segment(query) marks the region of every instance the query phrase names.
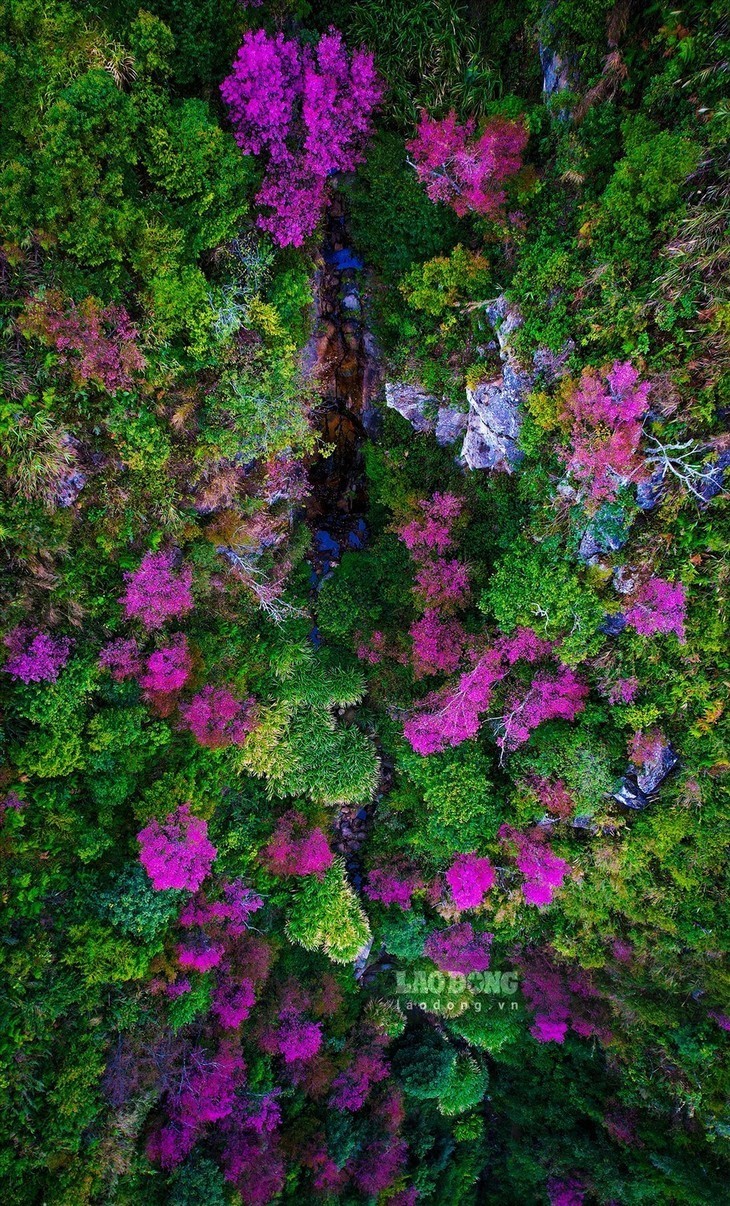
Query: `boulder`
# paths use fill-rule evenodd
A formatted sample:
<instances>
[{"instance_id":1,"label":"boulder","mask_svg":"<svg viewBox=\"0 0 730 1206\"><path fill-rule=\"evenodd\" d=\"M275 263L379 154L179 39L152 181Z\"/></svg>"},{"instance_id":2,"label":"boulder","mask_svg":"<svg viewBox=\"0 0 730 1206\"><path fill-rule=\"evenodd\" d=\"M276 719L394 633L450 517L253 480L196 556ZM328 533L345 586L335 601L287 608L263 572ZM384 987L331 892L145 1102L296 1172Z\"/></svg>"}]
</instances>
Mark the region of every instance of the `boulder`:
<instances>
[{"instance_id":1,"label":"boulder","mask_svg":"<svg viewBox=\"0 0 730 1206\"><path fill-rule=\"evenodd\" d=\"M436 441L442 447L452 444L464 434L467 426L467 414L452 407L441 406L438 410L435 429Z\"/></svg>"},{"instance_id":2,"label":"boulder","mask_svg":"<svg viewBox=\"0 0 730 1206\"><path fill-rule=\"evenodd\" d=\"M604 504L596 513L584 531L580 541L578 556L585 564L595 564L599 557L605 553L617 551L625 545L628 539L628 531L625 512L622 508L612 504Z\"/></svg>"},{"instance_id":3,"label":"boulder","mask_svg":"<svg viewBox=\"0 0 730 1206\"><path fill-rule=\"evenodd\" d=\"M636 778L638 787L645 795L649 795L656 791L672 771L679 764L679 758L669 745L662 745L653 756L645 760Z\"/></svg>"},{"instance_id":4,"label":"boulder","mask_svg":"<svg viewBox=\"0 0 730 1206\"><path fill-rule=\"evenodd\" d=\"M510 472L523 456L517 445L521 424L519 407L520 395L513 375L509 388L503 377L491 382L481 384L473 390L467 390L469 405L466 433L460 457L470 469L495 469Z\"/></svg>"},{"instance_id":5,"label":"boulder","mask_svg":"<svg viewBox=\"0 0 730 1206\"><path fill-rule=\"evenodd\" d=\"M390 408L395 410L412 425L416 432L433 432L436 426L435 419L431 417L439 406L439 400L425 391L420 386L403 383L393 383L388 382L385 386L386 405Z\"/></svg>"}]
</instances>

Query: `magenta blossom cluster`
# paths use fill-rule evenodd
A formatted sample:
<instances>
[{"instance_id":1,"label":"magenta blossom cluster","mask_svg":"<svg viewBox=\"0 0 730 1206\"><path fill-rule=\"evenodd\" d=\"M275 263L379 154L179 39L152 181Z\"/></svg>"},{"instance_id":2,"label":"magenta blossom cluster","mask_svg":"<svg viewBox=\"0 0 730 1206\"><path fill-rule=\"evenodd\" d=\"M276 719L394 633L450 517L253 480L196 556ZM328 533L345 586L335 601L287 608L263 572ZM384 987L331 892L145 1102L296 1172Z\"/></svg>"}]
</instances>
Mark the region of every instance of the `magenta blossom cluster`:
<instances>
[{"instance_id":1,"label":"magenta blossom cluster","mask_svg":"<svg viewBox=\"0 0 730 1206\"><path fill-rule=\"evenodd\" d=\"M135 375L145 370L146 362L137 345L138 332L125 308L117 305L102 306L98 300L90 297L79 305L54 290L31 302L22 321L24 327L55 347L62 363L69 365L77 382L82 385L91 381L110 393L133 390Z\"/></svg>"},{"instance_id":2,"label":"magenta blossom cluster","mask_svg":"<svg viewBox=\"0 0 730 1206\"><path fill-rule=\"evenodd\" d=\"M650 474L639 451L643 422L648 406L649 382L639 383L637 370L628 362L616 362L604 378L593 368L584 369L579 382L566 398L563 417L570 425L571 445L562 455L569 473L587 489L590 498L597 503L614 500L620 487L631 481L637 482L646 479Z\"/></svg>"},{"instance_id":3,"label":"magenta blossom cluster","mask_svg":"<svg viewBox=\"0 0 730 1206\"><path fill-rule=\"evenodd\" d=\"M170 693L180 690L188 681L192 668L192 659L185 635L178 633L171 637L168 644L153 652L147 659L145 669L139 680L141 686L150 693Z\"/></svg>"},{"instance_id":4,"label":"magenta blossom cluster","mask_svg":"<svg viewBox=\"0 0 730 1206\"><path fill-rule=\"evenodd\" d=\"M420 619L414 622L409 630L412 641L412 659L415 678L442 673L449 674L457 669L462 659L466 636L463 625L456 619L442 615L434 608L428 608Z\"/></svg>"},{"instance_id":5,"label":"magenta blossom cluster","mask_svg":"<svg viewBox=\"0 0 730 1206\"><path fill-rule=\"evenodd\" d=\"M485 895L492 887L496 880L496 871L488 859L472 852L457 855L445 875L455 906L461 910L477 908L482 904Z\"/></svg>"},{"instance_id":6,"label":"magenta blossom cluster","mask_svg":"<svg viewBox=\"0 0 730 1206\"><path fill-rule=\"evenodd\" d=\"M685 619L686 601L684 587L681 582L675 584L658 577L652 577L636 591L630 600L630 605L625 614L626 622L642 635L675 633L681 643L685 641Z\"/></svg>"},{"instance_id":7,"label":"magenta blossom cluster","mask_svg":"<svg viewBox=\"0 0 730 1206\"><path fill-rule=\"evenodd\" d=\"M584 707L589 688L578 678L570 667L561 664L555 677L540 673L533 681L525 696L514 695L508 702L507 709L500 722L501 734L498 738L498 743L502 749L513 750L529 739L530 732L545 721L556 719L572 720Z\"/></svg>"},{"instance_id":8,"label":"magenta blossom cluster","mask_svg":"<svg viewBox=\"0 0 730 1206\"><path fill-rule=\"evenodd\" d=\"M297 811L290 811L279 819L275 832L263 852L264 861L269 870L278 875L305 875L314 874L321 878L326 870L332 865L333 857L325 833L319 828L310 829L305 818Z\"/></svg>"},{"instance_id":9,"label":"magenta blossom cluster","mask_svg":"<svg viewBox=\"0 0 730 1206\"><path fill-rule=\"evenodd\" d=\"M572 816L575 808L575 802L572 796L561 779L549 779L538 776L530 776L526 784L533 790L543 807L554 816L566 819Z\"/></svg>"},{"instance_id":10,"label":"magenta blossom cluster","mask_svg":"<svg viewBox=\"0 0 730 1206\"><path fill-rule=\"evenodd\" d=\"M322 1030L320 1024L306 1019L296 1007L288 1006L281 1010L279 1017L279 1025L274 1029L265 1032L262 1038L262 1048L274 1054L278 1053L283 1056L285 1063L310 1060L317 1054L322 1044Z\"/></svg>"},{"instance_id":11,"label":"magenta blossom cluster","mask_svg":"<svg viewBox=\"0 0 730 1206\"><path fill-rule=\"evenodd\" d=\"M478 136L473 118L460 125L453 109L444 119L434 119L422 110L415 138L407 145L419 179L424 184L430 200L447 204L461 217L471 212L495 217L500 215L506 197L504 183L521 169L523 152L529 138L524 124L499 118L489 120Z\"/></svg>"},{"instance_id":12,"label":"magenta blossom cluster","mask_svg":"<svg viewBox=\"0 0 730 1206\"><path fill-rule=\"evenodd\" d=\"M551 1177L546 1185L550 1206L582 1206L586 1196L586 1189L584 1184L576 1178L560 1179Z\"/></svg>"},{"instance_id":13,"label":"magenta blossom cluster","mask_svg":"<svg viewBox=\"0 0 730 1206\"><path fill-rule=\"evenodd\" d=\"M388 1078L390 1074L390 1066L385 1056L386 1040L380 1035L374 1034L370 1041L358 1046L350 1065L333 1080L329 1106L339 1111L357 1112L364 1105L374 1085Z\"/></svg>"},{"instance_id":14,"label":"magenta blossom cluster","mask_svg":"<svg viewBox=\"0 0 730 1206\"><path fill-rule=\"evenodd\" d=\"M98 662L101 668L108 669L115 681L120 682L140 674L142 669L142 658L137 641L133 639L118 638L112 641L100 651Z\"/></svg>"},{"instance_id":15,"label":"magenta blossom cluster","mask_svg":"<svg viewBox=\"0 0 730 1206\"><path fill-rule=\"evenodd\" d=\"M255 713L253 696L241 702L227 687L216 687L208 685L193 697L190 702L180 707L180 713L184 727L188 729L200 744L212 748L220 748L232 745L242 745L255 725Z\"/></svg>"},{"instance_id":16,"label":"magenta blossom cluster","mask_svg":"<svg viewBox=\"0 0 730 1206\"><path fill-rule=\"evenodd\" d=\"M168 1095L168 1122L150 1137L146 1148L148 1157L165 1168L175 1167L188 1155L208 1124L218 1123L232 1112L238 1094L245 1083L245 1065L238 1045L228 1039L223 1039L214 1054L199 1048L188 1052L178 1080Z\"/></svg>"},{"instance_id":17,"label":"magenta blossom cluster","mask_svg":"<svg viewBox=\"0 0 730 1206\"><path fill-rule=\"evenodd\" d=\"M509 847L516 847L516 865L525 878L522 887L522 893L527 904L543 907L551 903L555 893L561 886L571 869L567 862L553 853L548 843L545 831L537 827L527 832L521 832L506 824L501 826L499 833L500 840Z\"/></svg>"},{"instance_id":18,"label":"magenta blossom cluster","mask_svg":"<svg viewBox=\"0 0 730 1206\"><path fill-rule=\"evenodd\" d=\"M120 601L124 607L126 619L139 619L148 630L161 628L168 619L188 614L194 607L192 592L192 568L184 564L178 565L178 558L173 550L163 552L147 553L136 571L124 574L128 586Z\"/></svg>"},{"instance_id":19,"label":"magenta blossom cluster","mask_svg":"<svg viewBox=\"0 0 730 1206\"><path fill-rule=\"evenodd\" d=\"M593 985L587 972L580 968L568 970L558 963L549 949L541 950L531 948L517 955L515 962L521 973L521 988L528 1007L533 1011L534 1017L530 1032L540 1043L552 1042L563 1043L569 1028L582 1037L596 1037L605 1042L611 1037L604 1021L605 1010L600 995Z\"/></svg>"},{"instance_id":20,"label":"magenta blossom cluster","mask_svg":"<svg viewBox=\"0 0 730 1206\"><path fill-rule=\"evenodd\" d=\"M207 822L192 815L188 805L181 805L160 824L155 817L139 832L140 859L156 890L172 889L196 891L208 874L218 852L207 836Z\"/></svg>"},{"instance_id":21,"label":"magenta blossom cluster","mask_svg":"<svg viewBox=\"0 0 730 1206\"><path fill-rule=\"evenodd\" d=\"M65 637L54 637L31 626L20 625L6 635L3 642L10 654L3 667L5 672L27 684L33 682L54 682L67 662L70 655L72 641Z\"/></svg>"},{"instance_id":22,"label":"magenta blossom cluster","mask_svg":"<svg viewBox=\"0 0 730 1206\"><path fill-rule=\"evenodd\" d=\"M502 637L480 657L472 669L461 675L456 685L428 696L404 725L404 735L416 752L425 756L459 744L476 735L479 730L481 714L489 708L495 686L503 680L517 661L524 660L531 662L551 654L551 645L540 638L530 629L518 629L509 637Z\"/></svg>"},{"instance_id":23,"label":"magenta blossom cluster","mask_svg":"<svg viewBox=\"0 0 730 1206\"><path fill-rule=\"evenodd\" d=\"M466 630L453 613L466 604L469 594L469 576L467 567L455 558L446 558L442 555L453 543L453 525L462 512L463 501L455 495L436 493L430 498L418 502L422 514L399 527L398 534L409 550L416 564L416 601L424 608L422 616L410 627L413 669L415 677L455 671L461 663L466 643Z\"/></svg>"},{"instance_id":24,"label":"magenta blossom cluster","mask_svg":"<svg viewBox=\"0 0 730 1206\"><path fill-rule=\"evenodd\" d=\"M363 49L348 54L339 31L330 28L316 46L304 46L280 33L272 37L262 29L246 33L229 76L221 83L221 94L227 106L238 144L245 153L266 156L265 176L256 201L270 213L258 217L258 226L270 232L278 244L299 246L315 230L327 202L327 178L335 172L351 170L364 159L363 150L370 132L372 113L383 92L375 71L373 56Z\"/></svg>"},{"instance_id":25,"label":"magenta blossom cluster","mask_svg":"<svg viewBox=\"0 0 730 1206\"><path fill-rule=\"evenodd\" d=\"M432 932L425 941L424 954L433 961L440 970L449 973L466 975L474 971L486 971L490 964L490 949L493 938L493 934L482 932L475 932L469 922L461 922L446 929Z\"/></svg>"},{"instance_id":26,"label":"magenta blossom cluster","mask_svg":"<svg viewBox=\"0 0 730 1206\"><path fill-rule=\"evenodd\" d=\"M397 904L404 910L410 909L413 894L425 887L422 880L417 874L404 874L387 870L382 868L376 868L370 872L363 890L368 897L385 905Z\"/></svg>"}]
</instances>

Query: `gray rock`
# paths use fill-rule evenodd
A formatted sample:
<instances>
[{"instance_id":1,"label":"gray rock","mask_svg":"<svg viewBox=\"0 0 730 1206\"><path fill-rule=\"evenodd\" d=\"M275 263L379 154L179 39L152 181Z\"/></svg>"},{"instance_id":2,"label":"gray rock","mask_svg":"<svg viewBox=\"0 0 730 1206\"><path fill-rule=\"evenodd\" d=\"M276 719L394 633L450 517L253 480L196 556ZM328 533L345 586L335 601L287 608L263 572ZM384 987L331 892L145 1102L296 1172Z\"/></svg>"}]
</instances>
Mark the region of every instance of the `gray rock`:
<instances>
[{"instance_id":1,"label":"gray rock","mask_svg":"<svg viewBox=\"0 0 730 1206\"><path fill-rule=\"evenodd\" d=\"M662 745L651 758L646 759L638 772L633 770L624 775L619 789L614 795L614 799L626 807L638 810L646 808L651 801L651 797L657 790L679 763L679 758L669 745Z\"/></svg>"},{"instance_id":2,"label":"gray rock","mask_svg":"<svg viewBox=\"0 0 730 1206\"><path fill-rule=\"evenodd\" d=\"M581 538L578 553L580 560L587 564L595 564L598 558L605 553L617 551L627 543L628 535L625 513L622 508L609 504L601 507L585 529Z\"/></svg>"},{"instance_id":3,"label":"gray rock","mask_svg":"<svg viewBox=\"0 0 730 1206\"><path fill-rule=\"evenodd\" d=\"M520 396L517 392L515 378L513 373L509 388L504 377L477 386L475 390L467 390L469 411L466 433L460 457L470 469L495 469L511 472L523 456L517 445L521 424L519 405Z\"/></svg>"},{"instance_id":4,"label":"gray rock","mask_svg":"<svg viewBox=\"0 0 730 1206\"><path fill-rule=\"evenodd\" d=\"M467 414L452 407L441 407L438 411L435 430L436 440L440 446L446 446L452 444L465 433L467 422Z\"/></svg>"},{"instance_id":5,"label":"gray rock","mask_svg":"<svg viewBox=\"0 0 730 1206\"><path fill-rule=\"evenodd\" d=\"M620 788L614 795L614 799L624 806L634 810L642 810L647 807L649 801L645 794L638 787L638 785L627 778L624 778Z\"/></svg>"},{"instance_id":6,"label":"gray rock","mask_svg":"<svg viewBox=\"0 0 730 1206\"><path fill-rule=\"evenodd\" d=\"M547 98L568 88L569 84L569 71L568 66L557 51L553 50L546 46L540 45L539 53L543 76L543 92Z\"/></svg>"},{"instance_id":7,"label":"gray rock","mask_svg":"<svg viewBox=\"0 0 730 1206\"><path fill-rule=\"evenodd\" d=\"M425 391L420 386L403 383L393 383L388 382L385 386L386 405L390 408L395 410L410 423L416 432L433 432L435 428L435 420L427 415L426 410L434 412L439 405L439 400Z\"/></svg>"},{"instance_id":8,"label":"gray rock","mask_svg":"<svg viewBox=\"0 0 730 1206\"><path fill-rule=\"evenodd\" d=\"M660 747L656 754L645 761L636 777L638 787L645 795L649 795L656 791L679 762L679 758L669 745Z\"/></svg>"},{"instance_id":9,"label":"gray rock","mask_svg":"<svg viewBox=\"0 0 730 1206\"><path fill-rule=\"evenodd\" d=\"M467 391L469 410L466 433L460 459L471 469L489 469L511 472L523 457L517 443L522 421L521 405L525 395L532 387L536 373L524 371L511 348L511 336L521 325L522 319L516 307L509 305L505 296L501 295L486 307L485 313L496 334L503 366L500 376Z\"/></svg>"},{"instance_id":10,"label":"gray rock","mask_svg":"<svg viewBox=\"0 0 730 1206\"><path fill-rule=\"evenodd\" d=\"M636 488L636 504L643 511L650 511L658 505L664 492L665 478L665 469L659 468L645 481L638 484Z\"/></svg>"}]
</instances>

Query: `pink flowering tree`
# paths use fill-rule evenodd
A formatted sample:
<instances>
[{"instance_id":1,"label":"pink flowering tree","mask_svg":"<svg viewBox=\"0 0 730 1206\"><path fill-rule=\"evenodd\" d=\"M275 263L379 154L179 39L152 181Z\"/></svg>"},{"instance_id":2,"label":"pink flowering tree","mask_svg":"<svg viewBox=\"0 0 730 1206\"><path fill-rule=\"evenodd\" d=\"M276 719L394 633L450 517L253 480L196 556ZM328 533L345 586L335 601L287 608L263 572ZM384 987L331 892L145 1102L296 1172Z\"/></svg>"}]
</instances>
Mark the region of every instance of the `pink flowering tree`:
<instances>
[{"instance_id":1,"label":"pink flowering tree","mask_svg":"<svg viewBox=\"0 0 730 1206\"><path fill-rule=\"evenodd\" d=\"M78 305L57 291L48 291L43 296L32 299L21 319L22 330L37 336L56 349L62 363L69 366L77 383L83 385L92 382L110 393L134 388L136 376L144 370L147 362L137 346L138 332L125 308L117 305L103 306L96 298L88 298Z\"/></svg>"},{"instance_id":2,"label":"pink flowering tree","mask_svg":"<svg viewBox=\"0 0 730 1206\"><path fill-rule=\"evenodd\" d=\"M586 1187L581 1181L574 1177L563 1179L552 1177L548 1180L546 1187L550 1206L582 1206L585 1200L586 1194Z\"/></svg>"},{"instance_id":3,"label":"pink flowering tree","mask_svg":"<svg viewBox=\"0 0 730 1206\"><path fill-rule=\"evenodd\" d=\"M3 667L6 673L27 684L33 682L55 682L68 660L72 643L70 639L65 637L54 637L31 626L20 625L6 635L3 642L8 650L9 656Z\"/></svg>"},{"instance_id":4,"label":"pink flowering tree","mask_svg":"<svg viewBox=\"0 0 730 1206\"><path fill-rule=\"evenodd\" d=\"M156 890L172 889L196 891L209 873L217 852L207 836L207 822L192 815L188 805L181 805L160 824L155 817L137 834L140 847L140 859Z\"/></svg>"},{"instance_id":5,"label":"pink flowering tree","mask_svg":"<svg viewBox=\"0 0 730 1206\"><path fill-rule=\"evenodd\" d=\"M675 584L657 577L652 577L633 594L629 601L630 605L625 614L626 622L642 635L665 634L673 632L681 643L685 643L685 619L686 603L684 587L681 582Z\"/></svg>"},{"instance_id":6,"label":"pink flowering tree","mask_svg":"<svg viewBox=\"0 0 730 1206\"><path fill-rule=\"evenodd\" d=\"M458 854L444 876L450 888L454 903L459 910L477 908L482 904L484 897L496 881L496 872L489 860L472 853Z\"/></svg>"},{"instance_id":7,"label":"pink flowering tree","mask_svg":"<svg viewBox=\"0 0 730 1206\"><path fill-rule=\"evenodd\" d=\"M266 1031L262 1037L261 1044L264 1050L274 1054L282 1054L285 1063L310 1060L316 1055L322 1044L322 1029L320 1024L306 1019L295 1006L287 1006L279 1013L279 1023L277 1027Z\"/></svg>"},{"instance_id":8,"label":"pink flowering tree","mask_svg":"<svg viewBox=\"0 0 730 1206\"><path fill-rule=\"evenodd\" d=\"M152 1133L147 1144L147 1156L164 1168L172 1168L182 1162L211 1124L218 1124L232 1113L239 1093L245 1083L246 1068L237 1043L225 1037L213 1053L198 1047L186 1052L184 1060L174 1076L166 1097L167 1122Z\"/></svg>"},{"instance_id":9,"label":"pink flowering tree","mask_svg":"<svg viewBox=\"0 0 730 1206\"><path fill-rule=\"evenodd\" d=\"M436 931L429 935L424 946L424 954L432 960L441 971L456 974L468 974L473 971L486 971L490 964L490 951L493 935L488 933L474 931L470 923L464 922L451 926L444 930Z\"/></svg>"},{"instance_id":10,"label":"pink flowering tree","mask_svg":"<svg viewBox=\"0 0 730 1206\"><path fill-rule=\"evenodd\" d=\"M115 681L120 682L132 677L138 676L142 672L143 660L137 641L133 639L118 638L112 641L101 650L98 659L99 667L108 670Z\"/></svg>"},{"instance_id":11,"label":"pink flowering tree","mask_svg":"<svg viewBox=\"0 0 730 1206\"><path fill-rule=\"evenodd\" d=\"M504 183L521 170L523 153L528 140L525 124L499 118L490 120L478 135L473 118L460 125L453 110L439 121L422 110L415 138L406 145L417 174L432 201L447 204L461 217L471 212L492 217L500 216L506 197Z\"/></svg>"},{"instance_id":12,"label":"pink flowering tree","mask_svg":"<svg viewBox=\"0 0 730 1206\"><path fill-rule=\"evenodd\" d=\"M535 661L550 654L551 645L540 638L530 629L518 629L509 637L501 637L476 662L473 668L460 676L456 684L426 697L404 725L404 735L415 751L425 756L460 744L478 733L482 715L489 708L495 686L505 678L518 660Z\"/></svg>"},{"instance_id":13,"label":"pink flowering tree","mask_svg":"<svg viewBox=\"0 0 730 1206\"><path fill-rule=\"evenodd\" d=\"M412 898L415 892L423 889L424 883L420 876L381 868L374 868L369 874L363 890L365 895L370 899L386 905L396 904L402 909L407 910L411 908Z\"/></svg>"},{"instance_id":14,"label":"pink flowering tree","mask_svg":"<svg viewBox=\"0 0 730 1206\"><path fill-rule=\"evenodd\" d=\"M501 750L513 750L528 740L531 732L545 721L556 719L572 720L584 708L588 689L571 668L561 665L556 675L539 674L532 682L527 694L514 694L508 700L506 710L499 723L501 733L497 740Z\"/></svg>"},{"instance_id":15,"label":"pink flowering tree","mask_svg":"<svg viewBox=\"0 0 730 1206\"><path fill-rule=\"evenodd\" d=\"M570 1028L581 1037L594 1037L606 1041L611 1037L605 1023L605 1006L600 994L592 984L589 974L581 968L568 969L557 961L549 948L541 950L529 948L515 955L515 964L520 972L521 990L527 1004L534 1016L530 1031L539 1043L555 1042L563 1044Z\"/></svg>"},{"instance_id":16,"label":"pink flowering tree","mask_svg":"<svg viewBox=\"0 0 730 1206\"><path fill-rule=\"evenodd\" d=\"M442 555L454 544L453 525L462 513L463 501L455 495L438 493L419 502L420 514L398 528L398 535L409 550L416 566L415 593L416 603L424 612L411 626L412 664L415 677L454 672L462 661L466 644L466 631L453 612L467 603L470 591L468 568L455 558L447 558Z\"/></svg>"},{"instance_id":17,"label":"pink flowering tree","mask_svg":"<svg viewBox=\"0 0 730 1206\"><path fill-rule=\"evenodd\" d=\"M538 826L527 832L521 832L506 824L500 828L499 835L500 839L508 848L516 851L515 859L517 867L524 877L522 892L526 903L542 907L551 903L555 893L561 886L571 869L567 862L553 853L549 845L546 832Z\"/></svg>"},{"instance_id":18,"label":"pink flowering tree","mask_svg":"<svg viewBox=\"0 0 730 1206\"><path fill-rule=\"evenodd\" d=\"M192 568L183 563L178 566L178 559L173 551L155 553L151 552L146 554L137 570L126 574L127 588L120 600L127 619L139 619L146 629L151 630L161 628L168 619L186 615L193 610L194 604L192 593Z\"/></svg>"},{"instance_id":19,"label":"pink flowering tree","mask_svg":"<svg viewBox=\"0 0 730 1206\"><path fill-rule=\"evenodd\" d=\"M226 687L214 687L209 685L205 687L186 704L179 708L183 726L189 730L200 744L212 748L220 748L232 745L242 745L255 724L254 702L252 696L242 702Z\"/></svg>"},{"instance_id":20,"label":"pink flowering tree","mask_svg":"<svg viewBox=\"0 0 730 1206\"><path fill-rule=\"evenodd\" d=\"M327 180L334 172L351 170L364 160L363 151L370 132L372 113L382 94L371 53L360 49L349 54L338 31L331 28L315 46L304 46L280 33L271 37L263 29L246 33L230 74L221 85L222 97L227 106L237 142L244 153L265 156L265 176L256 200L268 213L258 217L259 227L270 232L278 244L299 246L315 230L327 203Z\"/></svg>"},{"instance_id":21,"label":"pink flowering tree","mask_svg":"<svg viewBox=\"0 0 730 1206\"><path fill-rule=\"evenodd\" d=\"M179 691L187 682L192 669L192 659L185 635L178 633L171 637L168 644L153 652L147 659L145 668L139 679L140 684L145 690L153 695L159 693L165 694Z\"/></svg>"},{"instance_id":22,"label":"pink flowering tree","mask_svg":"<svg viewBox=\"0 0 730 1206\"><path fill-rule=\"evenodd\" d=\"M642 424L648 409L649 382L639 383L637 370L628 362L616 362L604 377L592 368L585 368L578 383L566 396L562 416L570 428L571 446L560 453L569 473L587 492L589 498L596 504L615 500L619 488L631 481L638 482L650 477L650 472L639 449L642 436Z\"/></svg>"},{"instance_id":23,"label":"pink flowering tree","mask_svg":"<svg viewBox=\"0 0 730 1206\"><path fill-rule=\"evenodd\" d=\"M276 875L304 875L315 874L321 879L328 868L332 865L333 857L325 833L319 828L310 829L305 818L299 812L291 811L280 818L273 836L263 851L263 862Z\"/></svg>"}]
</instances>

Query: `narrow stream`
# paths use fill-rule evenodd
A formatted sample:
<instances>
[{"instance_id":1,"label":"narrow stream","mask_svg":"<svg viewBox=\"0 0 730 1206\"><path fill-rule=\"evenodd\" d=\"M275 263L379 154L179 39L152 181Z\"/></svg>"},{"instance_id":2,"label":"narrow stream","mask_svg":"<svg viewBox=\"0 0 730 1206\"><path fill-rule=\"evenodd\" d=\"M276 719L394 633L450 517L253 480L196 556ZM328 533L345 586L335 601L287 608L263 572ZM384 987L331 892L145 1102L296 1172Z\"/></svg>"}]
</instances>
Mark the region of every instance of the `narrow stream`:
<instances>
[{"instance_id":1,"label":"narrow stream","mask_svg":"<svg viewBox=\"0 0 730 1206\"><path fill-rule=\"evenodd\" d=\"M307 504L307 521L313 533L312 568L312 591L315 598L322 581L334 573L343 553L363 549L368 537L367 521L368 499L363 450L366 441L377 434L377 415L372 402L381 382L374 339L365 327L362 291L365 267L349 248L345 209L342 199L336 196L330 208L322 248L322 264L315 277L315 330L305 355L309 373L314 378L321 401L312 418L331 451L315 458L308 475L312 488ZM385 766L373 800L364 805L342 805L333 824L333 848L345 858L348 879L359 894L363 880L361 853L377 802L387 788L389 769ZM345 722L355 719L355 708L342 712ZM313 638L316 645L320 638L315 628ZM365 956L360 962L359 972L364 968Z\"/></svg>"}]
</instances>

